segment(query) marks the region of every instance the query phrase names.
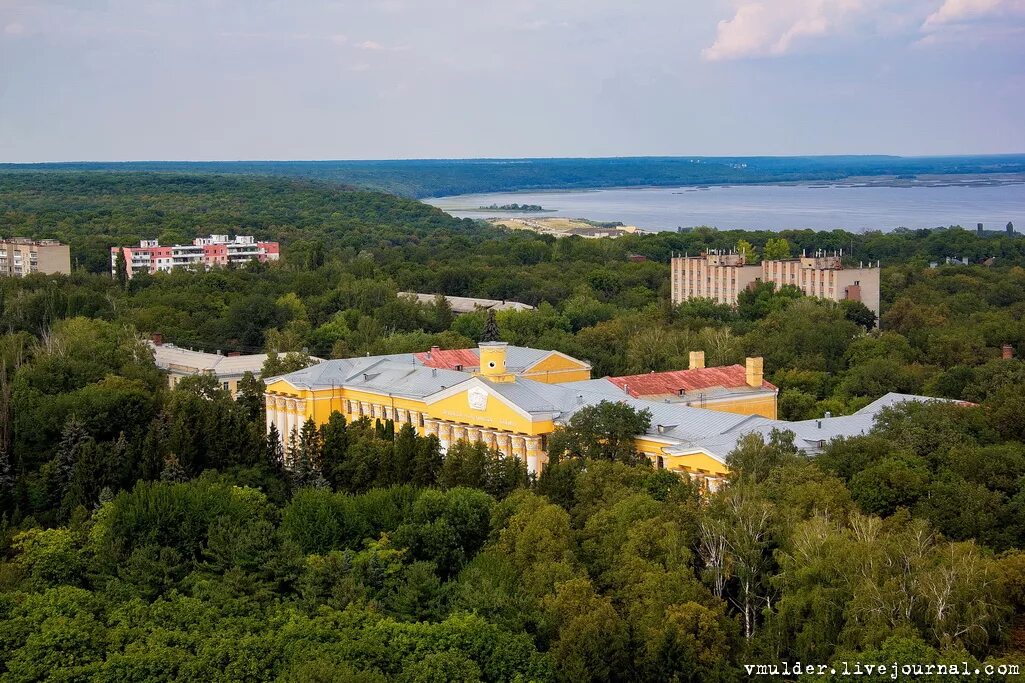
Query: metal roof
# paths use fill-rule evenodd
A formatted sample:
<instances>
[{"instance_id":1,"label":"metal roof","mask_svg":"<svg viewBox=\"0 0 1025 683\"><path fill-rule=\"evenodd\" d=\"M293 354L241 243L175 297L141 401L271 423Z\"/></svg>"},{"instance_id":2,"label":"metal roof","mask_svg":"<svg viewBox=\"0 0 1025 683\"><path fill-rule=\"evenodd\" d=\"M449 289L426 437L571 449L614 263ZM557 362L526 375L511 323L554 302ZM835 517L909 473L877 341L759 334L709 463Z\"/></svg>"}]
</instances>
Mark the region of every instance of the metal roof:
<instances>
[{"instance_id":1,"label":"metal roof","mask_svg":"<svg viewBox=\"0 0 1025 683\"><path fill-rule=\"evenodd\" d=\"M610 377L609 381L626 390L635 397L662 395L679 395L697 391L717 389L741 389L751 391L758 390L747 385L745 365L735 365L651 373L617 377ZM762 390L777 391L776 386L764 380L761 386Z\"/></svg>"}]
</instances>

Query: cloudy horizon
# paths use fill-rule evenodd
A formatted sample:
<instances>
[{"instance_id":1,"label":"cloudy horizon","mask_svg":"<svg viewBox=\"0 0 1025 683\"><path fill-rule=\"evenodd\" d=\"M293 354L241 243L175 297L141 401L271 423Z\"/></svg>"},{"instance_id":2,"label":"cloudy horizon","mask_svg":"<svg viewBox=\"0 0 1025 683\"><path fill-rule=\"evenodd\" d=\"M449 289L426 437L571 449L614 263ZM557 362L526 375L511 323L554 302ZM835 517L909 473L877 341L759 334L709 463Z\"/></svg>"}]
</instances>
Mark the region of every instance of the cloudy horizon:
<instances>
[{"instance_id":1,"label":"cloudy horizon","mask_svg":"<svg viewBox=\"0 0 1025 683\"><path fill-rule=\"evenodd\" d=\"M291 3L272 0L0 0L0 162L155 160L456 158L676 155L719 156L838 154L948 155L1025 153L1025 0L646 0L627 6L607 0L513 1L307 0Z\"/></svg>"}]
</instances>

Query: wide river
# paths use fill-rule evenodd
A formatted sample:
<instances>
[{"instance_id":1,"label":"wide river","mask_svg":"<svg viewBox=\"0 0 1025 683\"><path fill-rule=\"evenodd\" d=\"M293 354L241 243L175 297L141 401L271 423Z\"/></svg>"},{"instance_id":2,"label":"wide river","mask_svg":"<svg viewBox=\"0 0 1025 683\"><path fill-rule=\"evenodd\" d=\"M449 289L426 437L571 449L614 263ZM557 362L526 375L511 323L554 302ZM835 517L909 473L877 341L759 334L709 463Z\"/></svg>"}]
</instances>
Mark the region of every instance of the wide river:
<instances>
[{"instance_id":1,"label":"wide river","mask_svg":"<svg viewBox=\"0 0 1025 683\"><path fill-rule=\"evenodd\" d=\"M598 221L616 221L654 231L706 225L726 229L844 229L855 231L877 229L887 231L900 227L923 228L957 225L972 229L981 221L987 230L1003 230L1008 221L1014 222L1017 233L1025 230L1025 184L1013 183L996 185L892 186L845 184L802 184L714 186L706 188L639 188L478 194L444 197L424 200L456 216L478 218L519 216L583 218ZM541 205L547 212L525 214L481 210L477 207L514 204Z\"/></svg>"}]
</instances>

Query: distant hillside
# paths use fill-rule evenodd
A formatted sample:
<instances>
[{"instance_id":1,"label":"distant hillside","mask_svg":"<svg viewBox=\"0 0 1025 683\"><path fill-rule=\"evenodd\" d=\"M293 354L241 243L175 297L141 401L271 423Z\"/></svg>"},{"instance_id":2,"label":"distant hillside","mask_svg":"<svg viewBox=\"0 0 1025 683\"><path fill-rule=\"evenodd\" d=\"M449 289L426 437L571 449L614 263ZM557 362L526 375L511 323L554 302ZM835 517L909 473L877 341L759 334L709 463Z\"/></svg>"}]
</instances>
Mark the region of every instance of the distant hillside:
<instances>
[{"instance_id":1,"label":"distant hillside","mask_svg":"<svg viewBox=\"0 0 1025 683\"><path fill-rule=\"evenodd\" d=\"M292 243L315 238L332 247L358 250L390 240L401 243L441 231L480 229L472 221L456 219L423 203L381 192L287 178L169 173L52 172L0 172L0 235L59 239L71 244L74 263L96 273L109 269L109 247L132 244L143 238L159 238L163 244L188 241L199 235L239 232Z\"/></svg>"},{"instance_id":2,"label":"distant hillside","mask_svg":"<svg viewBox=\"0 0 1025 683\"><path fill-rule=\"evenodd\" d=\"M854 176L1001 173L1025 173L1025 154L1012 155L948 157L843 156L805 157L633 157L594 159L489 159L467 160L334 161L152 162L100 163L0 164L0 171L153 171L171 173L257 174L320 180L386 191L403 196L419 198L474 193L525 190L644 186L664 186L826 180L837 180Z\"/></svg>"}]
</instances>

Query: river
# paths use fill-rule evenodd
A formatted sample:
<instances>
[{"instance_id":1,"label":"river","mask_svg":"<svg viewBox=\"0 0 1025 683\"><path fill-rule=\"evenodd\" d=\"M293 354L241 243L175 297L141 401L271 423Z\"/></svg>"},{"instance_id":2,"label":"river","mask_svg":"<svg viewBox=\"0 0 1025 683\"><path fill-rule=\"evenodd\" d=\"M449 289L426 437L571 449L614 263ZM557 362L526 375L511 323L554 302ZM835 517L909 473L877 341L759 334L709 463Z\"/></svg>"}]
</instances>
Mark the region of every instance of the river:
<instances>
[{"instance_id":1,"label":"river","mask_svg":"<svg viewBox=\"0 0 1025 683\"><path fill-rule=\"evenodd\" d=\"M517 216L582 218L597 221L616 221L654 231L705 225L726 229L803 229L892 230L901 226L913 229L957 225L972 229L981 221L987 230L1002 230L1010 220L1020 233L1025 227L1025 178L989 184L976 178L959 182L914 184L908 187L876 180L863 183L747 185L673 188L639 188L501 193L453 196L424 200L458 217L484 218ZM543 206L545 213L526 213L483 211L477 207L514 204Z\"/></svg>"}]
</instances>

